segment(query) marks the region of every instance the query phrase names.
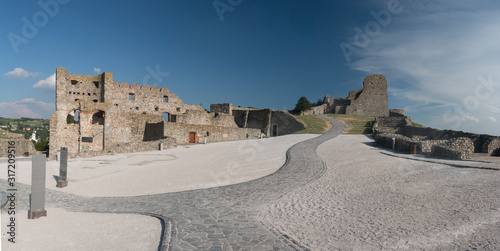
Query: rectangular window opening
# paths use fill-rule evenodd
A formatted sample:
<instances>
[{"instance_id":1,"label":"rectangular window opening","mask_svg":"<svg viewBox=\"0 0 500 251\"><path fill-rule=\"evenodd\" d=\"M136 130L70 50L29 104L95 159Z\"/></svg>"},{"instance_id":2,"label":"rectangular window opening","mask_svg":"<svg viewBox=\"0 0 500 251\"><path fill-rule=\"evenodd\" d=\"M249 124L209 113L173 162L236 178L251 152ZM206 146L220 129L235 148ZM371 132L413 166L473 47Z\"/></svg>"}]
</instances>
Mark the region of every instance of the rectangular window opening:
<instances>
[{"instance_id":1,"label":"rectangular window opening","mask_svg":"<svg viewBox=\"0 0 500 251\"><path fill-rule=\"evenodd\" d=\"M163 119L163 121L168 122L170 122L170 114L166 112L164 112L162 113Z\"/></svg>"}]
</instances>

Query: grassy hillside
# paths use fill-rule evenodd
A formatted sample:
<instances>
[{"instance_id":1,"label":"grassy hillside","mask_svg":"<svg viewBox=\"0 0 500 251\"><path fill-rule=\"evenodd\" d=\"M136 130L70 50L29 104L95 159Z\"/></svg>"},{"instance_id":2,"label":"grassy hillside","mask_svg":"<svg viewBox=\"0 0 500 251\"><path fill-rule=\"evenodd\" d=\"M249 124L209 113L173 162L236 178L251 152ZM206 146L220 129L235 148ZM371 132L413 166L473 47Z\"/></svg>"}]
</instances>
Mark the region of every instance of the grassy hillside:
<instances>
[{"instance_id":1,"label":"grassy hillside","mask_svg":"<svg viewBox=\"0 0 500 251\"><path fill-rule=\"evenodd\" d=\"M297 119L303 122L307 125L307 129L303 130L295 133L306 133L317 134L321 134L325 132L329 129L331 128L331 123L326 120L320 117L319 117L312 115L306 115L302 116L295 116Z\"/></svg>"},{"instance_id":2,"label":"grassy hillside","mask_svg":"<svg viewBox=\"0 0 500 251\"><path fill-rule=\"evenodd\" d=\"M336 114L327 114L328 117L334 118L340 121L345 125L348 127L341 133L344 134L371 134L372 132L372 126L374 122L375 118L374 116L354 115Z\"/></svg>"}]
</instances>

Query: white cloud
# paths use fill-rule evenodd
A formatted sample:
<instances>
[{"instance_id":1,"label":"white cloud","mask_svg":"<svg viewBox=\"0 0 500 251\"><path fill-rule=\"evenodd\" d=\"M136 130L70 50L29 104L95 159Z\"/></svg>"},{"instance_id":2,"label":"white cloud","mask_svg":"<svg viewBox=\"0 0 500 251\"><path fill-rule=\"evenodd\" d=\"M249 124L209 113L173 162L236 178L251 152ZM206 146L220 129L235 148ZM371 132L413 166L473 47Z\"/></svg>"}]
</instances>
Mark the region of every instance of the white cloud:
<instances>
[{"instance_id":1,"label":"white cloud","mask_svg":"<svg viewBox=\"0 0 500 251\"><path fill-rule=\"evenodd\" d=\"M56 80L55 74L54 74L43 80L38 81L33 87L34 88L49 89L53 89L55 88Z\"/></svg>"},{"instance_id":2,"label":"white cloud","mask_svg":"<svg viewBox=\"0 0 500 251\"><path fill-rule=\"evenodd\" d=\"M55 109L55 105L52 103L46 103L41 101L37 101L33 98L26 98L19 101L16 101L17 104L33 104L39 107L44 110L48 111L52 111Z\"/></svg>"},{"instance_id":3,"label":"white cloud","mask_svg":"<svg viewBox=\"0 0 500 251\"><path fill-rule=\"evenodd\" d=\"M12 102L0 102L0 117L15 118L25 117L32 118L43 118L42 114L46 115L46 118L51 112L55 111L55 105L52 103L46 103L41 101L37 101L32 98L26 98L21 100Z\"/></svg>"},{"instance_id":4,"label":"white cloud","mask_svg":"<svg viewBox=\"0 0 500 251\"><path fill-rule=\"evenodd\" d=\"M472 116L468 116L461 119L464 121L469 120L477 122L481 121L476 117Z\"/></svg>"},{"instance_id":5,"label":"white cloud","mask_svg":"<svg viewBox=\"0 0 500 251\"><path fill-rule=\"evenodd\" d=\"M351 64L351 68L371 74L384 74L388 80L390 98L395 99L401 106L409 108L413 114L429 121L418 121L433 127L449 128L475 132L497 132L489 117L499 120L500 116L497 112L500 105L500 60L495 56L500 54L500 33L494 32L500 29L500 10L493 8L474 8L465 1L458 7L451 2L433 2L433 6L406 6L403 14L393 16L391 23L378 34L372 37L369 45L361 50L358 58ZM490 89L486 88L480 78L488 80L490 75L492 79ZM479 125L478 121L491 122ZM442 116L450 111L452 116ZM477 88L481 89L478 96Z\"/></svg>"},{"instance_id":6,"label":"white cloud","mask_svg":"<svg viewBox=\"0 0 500 251\"><path fill-rule=\"evenodd\" d=\"M96 73L100 74L101 73L101 69L99 68L94 67L94 70L92 70Z\"/></svg>"},{"instance_id":7,"label":"white cloud","mask_svg":"<svg viewBox=\"0 0 500 251\"><path fill-rule=\"evenodd\" d=\"M31 72L27 71L22 68L15 68L14 70L6 73L4 75L9 77L12 78L20 79L30 77L35 77L39 75L39 73L35 72Z\"/></svg>"},{"instance_id":8,"label":"white cloud","mask_svg":"<svg viewBox=\"0 0 500 251\"><path fill-rule=\"evenodd\" d=\"M497 122L497 119L491 116L487 118L491 119L490 120L490 121L495 122Z\"/></svg>"}]
</instances>

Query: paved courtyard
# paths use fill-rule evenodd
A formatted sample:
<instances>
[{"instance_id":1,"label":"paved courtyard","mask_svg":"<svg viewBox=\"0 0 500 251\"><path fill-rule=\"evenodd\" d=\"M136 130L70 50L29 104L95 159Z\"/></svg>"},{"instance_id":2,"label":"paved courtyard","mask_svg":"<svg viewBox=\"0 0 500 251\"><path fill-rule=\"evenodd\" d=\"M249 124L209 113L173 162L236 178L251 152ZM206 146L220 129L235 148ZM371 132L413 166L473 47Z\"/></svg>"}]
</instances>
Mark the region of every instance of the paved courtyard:
<instances>
[{"instance_id":1,"label":"paved courtyard","mask_svg":"<svg viewBox=\"0 0 500 251\"><path fill-rule=\"evenodd\" d=\"M63 209L69 212L91 212L99 215L111 213L128 217L132 215L151 216L157 219L158 228L150 228L146 236L154 236L155 241L149 247L153 250L336 250L407 249L411 250L430 249L482 249L491 250L500 249L500 243L496 233L500 232L500 176L497 163L466 161L461 162L432 159L395 153L374 147L371 140L364 136L338 136L344 127L340 122L332 119L333 129L320 136L307 139L294 145L286 153L286 164L278 170L264 177L243 183L185 191L121 197L94 197L71 194L61 190L47 189L47 208ZM18 184L18 208L27 208L28 185ZM225 175L214 179L220 183L232 179ZM140 233L141 228L122 230ZM0 179L0 184L6 188L6 180ZM74 250L86 250L81 246L74 246ZM121 235L113 231L109 236Z\"/></svg>"}]
</instances>

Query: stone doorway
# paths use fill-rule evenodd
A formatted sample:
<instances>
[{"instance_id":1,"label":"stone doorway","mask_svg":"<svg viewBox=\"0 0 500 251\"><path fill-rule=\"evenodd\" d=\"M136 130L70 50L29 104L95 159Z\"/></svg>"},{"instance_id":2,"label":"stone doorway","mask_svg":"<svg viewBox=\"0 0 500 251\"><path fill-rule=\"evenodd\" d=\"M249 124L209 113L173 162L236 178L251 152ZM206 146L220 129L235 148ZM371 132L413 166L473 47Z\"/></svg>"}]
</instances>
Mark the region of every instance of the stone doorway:
<instances>
[{"instance_id":1,"label":"stone doorway","mask_svg":"<svg viewBox=\"0 0 500 251\"><path fill-rule=\"evenodd\" d=\"M278 136L278 125L273 125L272 128L272 137L274 137Z\"/></svg>"},{"instance_id":2,"label":"stone doorway","mask_svg":"<svg viewBox=\"0 0 500 251\"><path fill-rule=\"evenodd\" d=\"M189 137L188 142L191 143L196 143L197 133L195 132L189 132Z\"/></svg>"}]
</instances>

